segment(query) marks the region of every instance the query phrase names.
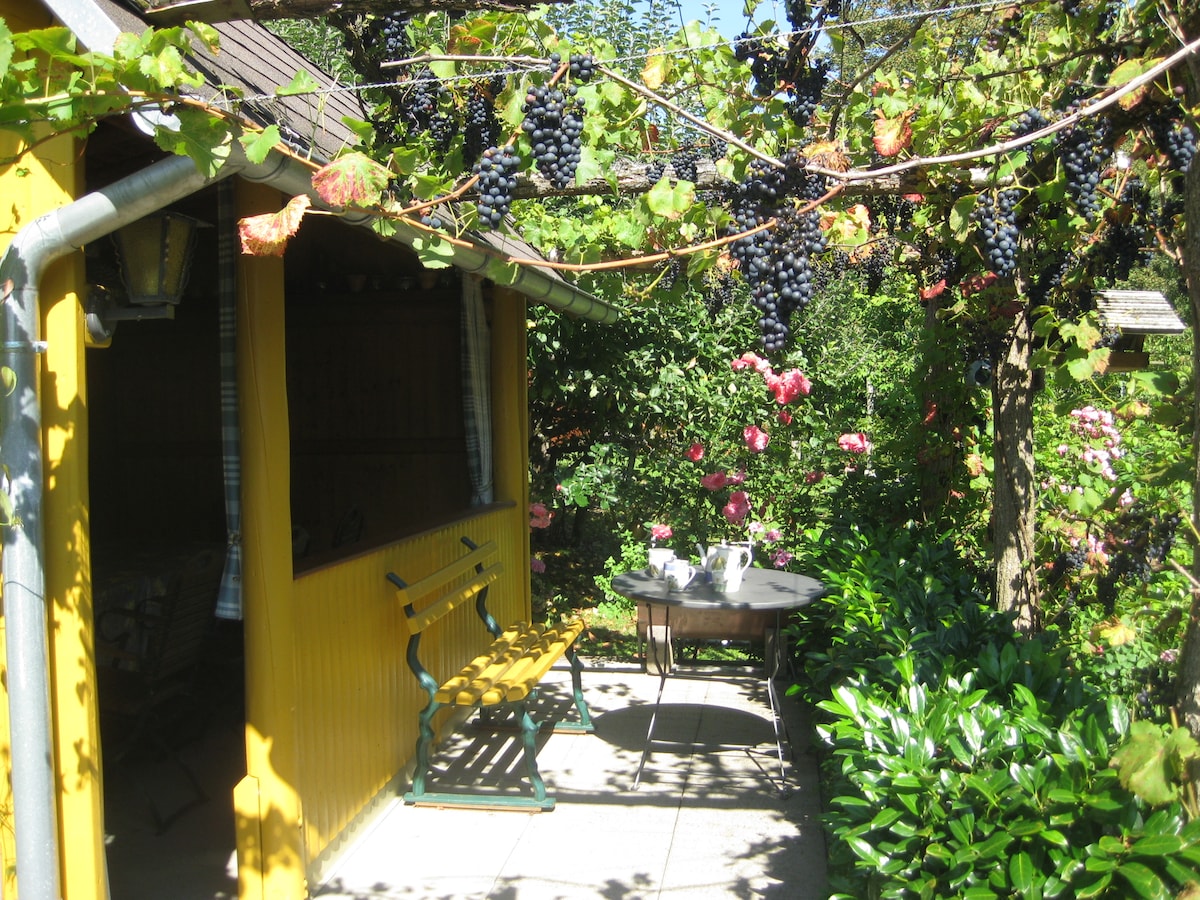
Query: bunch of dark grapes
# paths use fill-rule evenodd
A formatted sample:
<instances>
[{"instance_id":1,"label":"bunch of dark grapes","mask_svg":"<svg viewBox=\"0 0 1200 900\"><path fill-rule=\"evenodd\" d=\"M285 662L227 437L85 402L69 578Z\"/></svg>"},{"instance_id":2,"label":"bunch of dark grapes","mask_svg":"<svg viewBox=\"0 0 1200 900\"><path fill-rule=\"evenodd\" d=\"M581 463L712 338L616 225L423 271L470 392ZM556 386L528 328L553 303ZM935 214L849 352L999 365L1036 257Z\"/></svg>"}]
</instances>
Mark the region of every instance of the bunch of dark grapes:
<instances>
[{"instance_id":1,"label":"bunch of dark grapes","mask_svg":"<svg viewBox=\"0 0 1200 900\"><path fill-rule=\"evenodd\" d=\"M393 61L411 58L413 51L413 46L408 31L409 15L400 13L387 13L375 20L372 31L377 34L378 46L384 60Z\"/></svg>"},{"instance_id":2,"label":"bunch of dark grapes","mask_svg":"<svg viewBox=\"0 0 1200 900\"><path fill-rule=\"evenodd\" d=\"M727 142L716 138L712 138L708 147L708 152L709 158L715 162L721 159L725 156L727 149Z\"/></svg>"},{"instance_id":3,"label":"bunch of dark grapes","mask_svg":"<svg viewBox=\"0 0 1200 900\"><path fill-rule=\"evenodd\" d=\"M511 144L501 148L492 147L484 151L474 170L479 177L477 209L480 224L493 230L498 228L509 210L517 183L517 171L522 163Z\"/></svg>"},{"instance_id":4,"label":"bunch of dark grapes","mask_svg":"<svg viewBox=\"0 0 1200 900\"><path fill-rule=\"evenodd\" d=\"M589 54L571 54L568 58L570 78L586 84L595 75L595 61L593 56Z\"/></svg>"},{"instance_id":5,"label":"bunch of dark grapes","mask_svg":"<svg viewBox=\"0 0 1200 900\"><path fill-rule=\"evenodd\" d=\"M439 113L432 117L429 126L429 132L436 148L442 153L448 152L458 131L458 124L455 118L447 114Z\"/></svg>"},{"instance_id":6,"label":"bunch of dark grapes","mask_svg":"<svg viewBox=\"0 0 1200 900\"><path fill-rule=\"evenodd\" d=\"M759 323L761 344L768 353L781 352L786 349L790 334L790 319L793 313L807 306L813 295L812 257L824 249L825 241L821 231L819 213L812 211L801 213L789 205L779 215L778 226L771 230L767 256L752 267L757 273L757 281L751 278L751 300L760 313Z\"/></svg>"},{"instance_id":7,"label":"bunch of dark grapes","mask_svg":"<svg viewBox=\"0 0 1200 900\"><path fill-rule=\"evenodd\" d=\"M1166 158L1170 169L1186 173L1196 152L1196 134L1191 125L1182 119L1182 114L1176 103L1169 107L1160 109L1149 123L1156 145Z\"/></svg>"},{"instance_id":8,"label":"bunch of dark grapes","mask_svg":"<svg viewBox=\"0 0 1200 900\"><path fill-rule=\"evenodd\" d=\"M740 61L750 63L752 77L754 81L753 90L758 96L767 96L775 92L785 67L786 56L779 48L770 46L765 40L751 37L744 32L735 42L734 47L735 57Z\"/></svg>"},{"instance_id":9,"label":"bunch of dark grapes","mask_svg":"<svg viewBox=\"0 0 1200 900\"><path fill-rule=\"evenodd\" d=\"M439 81L427 66L418 72L411 81L400 84L387 90L395 118L406 125L410 133L416 133L429 131L438 112L438 101L443 89Z\"/></svg>"},{"instance_id":10,"label":"bunch of dark grapes","mask_svg":"<svg viewBox=\"0 0 1200 900\"><path fill-rule=\"evenodd\" d=\"M506 86L504 76L495 76L486 83L475 83L469 86L468 91L464 129L464 163L472 164L478 160L485 148L496 145L500 137L501 127L496 115L496 99Z\"/></svg>"},{"instance_id":11,"label":"bunch of dark grapes","mask_svg":"<svg viewBox=\"0 0 1200 900\"><path fill-rule=\"evenodd\" d=\"M1082 570L1086 562L1087 554L1086 547L1080 543L1074 546L1070 546L1060 551L1053 562L1051 568L1052 572L1051 579L1052 583L1060 583L1070 574Z\"/></svg>"},{"instance_id":12,"label":"bunch of dark grapes","mask_svg":"<svg viewBox=\"0 0 1200 900\"><path fill-rule=\"evenodd\" d=\"M1097 599L1103 603L1108 614L1113 614L1118 587L1123 582L1148 582L1155 569L1161 567L1171 552L1180 519L1177 514L1158 515L1136 503L1124 512L1114 524L1110 540L1106 541L1110 554L1107 570L1097 584Z\"/></svg>"},{"instance_id":13,"label":"bunch of dark grapes","mask_svg":"<svg viewBox=\"0 0 1200 900\"><path fill-rule=\"evenodd\" d=\"M962 277L962 265L955 251L947 246L940 246L934 252L923 254L922 260L925 264L923 282L930 287L943 283L946 287L958 284Z\"/></svg>"},{"instance_id":14,"label":"bunch of dark grapes","mask_svg":"<svg viewBox=\"0 0 1200 900\"><path fill-rule=\"evenodd\" d=\"M1054 147L1066 176L1066 191L1081 213L1087 218L1093 218L1099 209L1098 190L1103 168L1110 154L1104 144L1107 133L1107 126L1103 120L1095 119L1081 121L1057 133L1054 140Z\"/></svg>"},{"instance_id":15,"label":"bunch of dark grapes","mask_svg":"<svg viewBox=\"0 0 1200 900\"><path fill-rule=\"evenodd\" d=\"M732 277L726 272L719 272L708 277L705 283L706 290L704 295L706 308L710 315L715 317L720 311L732 303L734 293Z\"/></svg>"},{"instance_id":16,"label":"bunch of dark grapes","mask_svg":"<svg viewBox=\"0 0 1200 900\"><path fill-rule=\"evenodd\" d=\"M646 174L646 178L651 185L657 184L662 178L665 173L665 165L659 160L655 160L647 165Z\"/></svg>"},{"instance_id":17,"label":"bunch of dark grapes","mask_svg":"<svg viewBox=\"0 0 1200 900\"><path fill-rule=\"evenodd\" d=\"M983 240L985 262L990 270L1002 278L1012 276L1016 269L1016 256L1019 234L1016 224L1016 206L1021 194L1018 190L1010 189L999 192L995 197L988 193L982 193L978 195L975 209L971 217L978 223Z\"/></svg>"},{"instance_id":18,"label":"bunch of dark grapes","mask_svg":"<svg viewBox=\"0 0 1200 900\"><path fill-rule=\"evenodd\" d=\"M872 232L877 232L881 229L893 234L905 230L911 225L914 212L914 203L906 197L892 194L881 194L871 199L869 208L871 215L870 228Z\"/></svg>"},{"instance_id":19,"label":"bunch of dark grapes","mask_svg":"<svg viewBox=\"0 0 1200 900\"><path fill-rule=\"evenodd\" d=\"M1142 180L1133 176L1127 181L1102 237L1094 252L1095 260L1100 274L1107 278L1118 281L1127 280L1133 267L1150 259L1152 237L1148 223L1150 216L1150 199Z\"/></svg>"},{"instance_id":20,"label":"bunch of dark grapes","mask_svg":"<svg viewBox=\"0 0 1200 900\"><path fill-rule=\"evenodd\" d=\"M881 246L877 246L859 263L864 280L864 286L869 296L874 297L882 286L887 268L886 250Z\"/></svg>"},{"instance_id":21,"label":"bunch of dark grapes","mask_svg":"<svg viewBox=\"0 0 1200 900\"><path fill-rule=\"evenodd\" d=\"M1050 258L1039 271L1030 288L1029 295L1035 306L1041 305L1048 302L1051 292L1061 287L1064 278L1077 263L1076 255L1069 253L1058 253ZM1068 310L1059 308L1059 316L1066 318L1077 318L1078 316L1071 316Z\"/></svg>"},{"instance_id":22,"label":"bunch of dark grapes","mask_svg":"<svg viewBox=\"0 0 1200 900\"><path fill-rule=\"evenodd\" d=\"M1050 122L1042 112L1035 108L1029 108L1020 114L1015 122L1011 127L1011 137L1016 138L1031 134L1048 126Z\"/></svg>"},{"instance_id":23,"label":"bunch of dark grapes","mask_svg":"<svg viewBox=\"0 0 1200 900\"><path fill-rule=\"evenodd\" d=\"M573 103L568 106L564 92L556 87L536 86L529 89L523 109L525 116L522 126L530 141L535 165L540 173L550 180L556 187L565 188L574 182L576 169L581 158L581 138L583 130L583 112L581 104Z\"/></svg>"},{"instance_id":24,"label":"bunch of dark grapes","mask_svg":"<svg viewBox=\"0 0 1200 900\"><path fill-rule=\"evenodd\" d=\"M787 106L788 115L797 126L804 128L810 124L821 102L828 74L828 64L823 60L810 65L806 65L794 80L793 87L793 95Z\"/></svg>"},{"instance_id":25,"label":"bunch of dark grapes","mask_svg":"<svg viewBox=\"0 0 1200 900\"><path fill-rule=\"evenodd\" d=\"M698 179L697 165L699 154L694 147L688 146L677 149L670 159L676 179L695 183Z\"/></svg>"}]
</instances>

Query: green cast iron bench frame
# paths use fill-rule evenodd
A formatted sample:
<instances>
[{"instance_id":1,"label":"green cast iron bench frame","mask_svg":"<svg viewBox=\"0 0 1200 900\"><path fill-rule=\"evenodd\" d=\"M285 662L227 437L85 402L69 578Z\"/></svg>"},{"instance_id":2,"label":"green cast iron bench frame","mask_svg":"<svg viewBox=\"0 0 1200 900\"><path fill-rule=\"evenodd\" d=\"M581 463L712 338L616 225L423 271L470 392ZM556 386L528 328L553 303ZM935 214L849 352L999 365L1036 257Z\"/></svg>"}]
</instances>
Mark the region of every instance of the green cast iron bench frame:
<instances>
[{"instance_id":1,"label":"green cast iron bench frame","mask_svg":"<svg viewBox=\"0 0 1200 900\"><path fill-rule=\"evenodd\" d=\"M466 537L461 538L469 553L412 585L390 571L386 577L396 588L410 631L405 659L429 699L419 714L419 732L411 790L404 795L406 803L422 805L551 810L556 798L548 795L536 761L536 741L539 729L528 708L528 700L535 699L538 683L564 654L570 663L574 702L580 717L579 723L556 722L554 730L589 733L595 731L581 686L582 665L573 646L584 625L578 620L549 627L520 622L502 630L485 606L489 587L503 571L494 541L479 546ZM444 707L478 708L481 723L492 724L491 712L497 708L511 708L520 731L527 774L534 796L457 792L431 792L427 790L434 733L432 719ZM489 648L441 685L422 663L419 656L422 635L464 602L473 598L479 618L494 640Z\"/></svg>"}]
</instances>

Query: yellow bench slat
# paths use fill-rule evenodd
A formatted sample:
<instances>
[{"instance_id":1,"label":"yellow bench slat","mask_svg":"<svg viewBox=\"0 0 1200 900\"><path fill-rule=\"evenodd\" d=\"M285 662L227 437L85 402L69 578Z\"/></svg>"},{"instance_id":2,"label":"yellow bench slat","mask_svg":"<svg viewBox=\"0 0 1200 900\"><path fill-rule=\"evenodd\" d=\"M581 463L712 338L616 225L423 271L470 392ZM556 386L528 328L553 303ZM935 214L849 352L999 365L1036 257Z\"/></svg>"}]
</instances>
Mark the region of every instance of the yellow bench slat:
<instances>
[{"instance_id":1,"label":"yellow bench slat","mask_svg":"<svg viewBox=\"0 0 1200 900\"><path fill-rule=\"evenodd\" d=\"M463 706L490 705L524 699L582 631L583 623L578 621L548 629L520 623L509 628L484 652L438 689L434 697L439 703Z\"/></svg>"},{"instance_id":2,"label":"yellow bench slat","mask_svg":"<svg viewBox=\"0 0 1200 900\"><path fill-rule=\"evenodd\" d=\"M503 563L497 562L488 567L469 581L455 587L408 618L409 627L414 632L422 631L463 602L474 597L484 587L497 580L503 569ZM440 579L443 583L447 579Z\"/></svg>"},{"instance_id":3,"label":"yellow bench slat","mask_svg":"<svg viewBox=\"0 0 1200 900\"><path fill-rule=\"evenodd\" d=\"M583 630L583 621L575 621L546 631L532 649L507 672L503 680L504 695L492 701L485 695L484 702L515 702L522 700L530 694L556 661L562 656Z\"/></svg>"},{"instance_id":4,"label":"yellow bench slat","mask_svg":"<svg viewBox=\"0 0 1200 900\"><path fill-rule=\"evenodd\" d=\"M403 605L416 601L439 590L449 583L471 571L479 565L487 563L490 558L497 555L498 549L495 541L489 541L427 576L403 588L395 587L397 595Z\"/></svg>"}]
</instances>

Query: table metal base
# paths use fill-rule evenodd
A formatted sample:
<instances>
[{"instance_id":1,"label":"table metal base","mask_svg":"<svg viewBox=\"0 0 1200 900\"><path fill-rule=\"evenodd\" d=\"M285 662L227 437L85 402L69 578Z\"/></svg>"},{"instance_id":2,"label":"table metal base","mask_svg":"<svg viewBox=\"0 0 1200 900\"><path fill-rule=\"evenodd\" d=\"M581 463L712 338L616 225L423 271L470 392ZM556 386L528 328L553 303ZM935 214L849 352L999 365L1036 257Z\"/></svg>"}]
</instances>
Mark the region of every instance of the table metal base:
<instances>
[{"instance_id":1,"label":"table metal base","mask_svg":"<svg viewBox=\"0 0 1200 900\"><path fill-rule=\"evenodd\" d=\"M645 658L648 672L659 675L660 681L647 732L645 746L631 787L634 791L638 790L643 772L652 750L653 737L667 678L675 670L670 620L672 607L664 606L664 621L660 626L654 623L654 603L646 603L647 629L647 650ZM781 639L781 616L777 611L775 626L764 633L764 673L775 738L780 777L780 792L785 794L788 790L784 749L784 742L788 740L786 727L779 710L779 703L775 687L775 679L779 673L782 654Z\"/></svg>"}]
</instances>

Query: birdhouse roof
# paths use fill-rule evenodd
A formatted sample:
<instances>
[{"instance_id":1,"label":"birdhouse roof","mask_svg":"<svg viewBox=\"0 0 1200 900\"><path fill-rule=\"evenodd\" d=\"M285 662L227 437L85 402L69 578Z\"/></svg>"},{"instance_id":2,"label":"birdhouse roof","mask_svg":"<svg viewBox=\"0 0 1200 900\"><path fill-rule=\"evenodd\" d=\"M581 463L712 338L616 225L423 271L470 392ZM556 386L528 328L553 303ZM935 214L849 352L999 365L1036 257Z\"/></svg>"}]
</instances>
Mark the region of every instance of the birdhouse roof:
<instances>
[{"instance_id":1,"label":"birdhouse roof","mask_svg":"<svg viewBox=\"0 0 1200 900\"><path fill-rule=\"evenodd\" d=\"M1165 296L1159 291L1107 290L1095 292L1096 307L1103 323L1123 334L1180 334L1187 328Z\"/></svg>"}]
</instances>

